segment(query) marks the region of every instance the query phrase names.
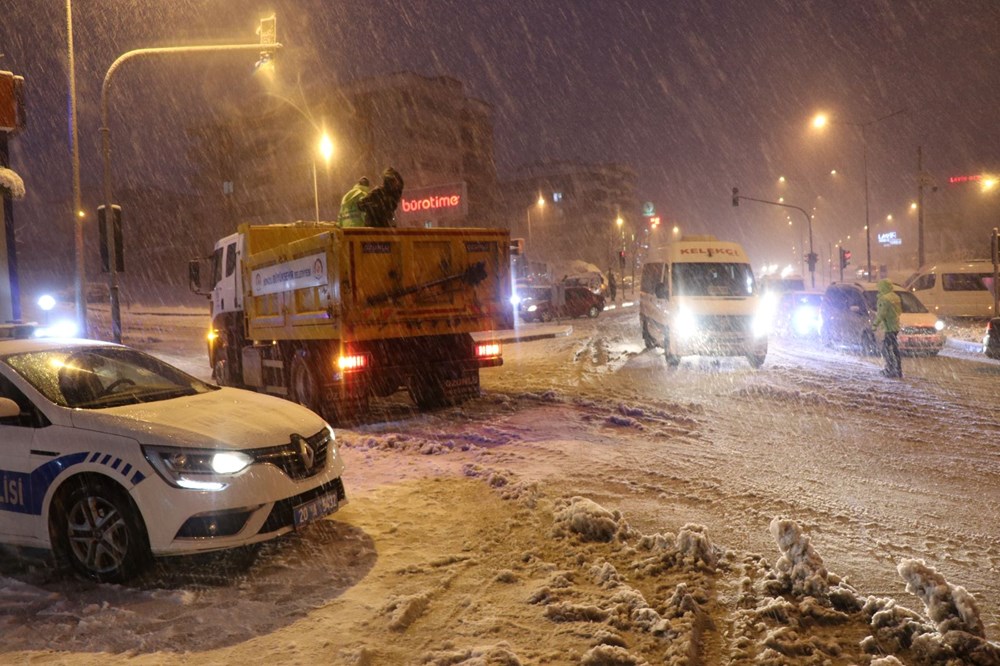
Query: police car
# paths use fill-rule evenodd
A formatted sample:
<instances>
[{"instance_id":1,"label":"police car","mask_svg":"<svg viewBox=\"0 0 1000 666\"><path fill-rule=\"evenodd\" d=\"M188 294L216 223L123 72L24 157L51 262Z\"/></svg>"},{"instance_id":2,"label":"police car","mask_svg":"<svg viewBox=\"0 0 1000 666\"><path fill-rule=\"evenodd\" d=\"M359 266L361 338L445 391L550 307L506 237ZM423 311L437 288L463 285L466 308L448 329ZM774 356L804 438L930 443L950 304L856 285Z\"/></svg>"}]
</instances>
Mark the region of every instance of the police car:
<instances>
[{"instance_id":1,"label":"police car","mask_svg":"<svg viewBox=\"0 0 1000 666\"><path fill-rule=\"evenodd\" d=\"M156 557L246 546L282 535L335 511L346 500L341 475L344 468L330 426L311 410L279 398L207 384L154 357L122 345L86 340L26 339L0 334L0 543L50 549L60 565L99 582L121 582L141 572Z\"/></svg>"}]
</instances>

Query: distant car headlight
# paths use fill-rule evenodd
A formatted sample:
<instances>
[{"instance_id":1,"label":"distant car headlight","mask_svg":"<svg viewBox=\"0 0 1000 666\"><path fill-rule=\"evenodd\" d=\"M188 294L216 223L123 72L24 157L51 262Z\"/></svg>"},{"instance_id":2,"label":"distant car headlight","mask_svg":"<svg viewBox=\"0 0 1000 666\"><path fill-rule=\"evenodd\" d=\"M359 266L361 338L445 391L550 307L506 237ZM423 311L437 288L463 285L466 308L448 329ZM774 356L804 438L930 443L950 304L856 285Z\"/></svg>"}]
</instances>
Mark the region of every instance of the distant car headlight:
<instances>
[{"instance_id":1,"label":"distant car headlight","mask_svg":"<svg viewBox=\"0 0 1000 666\"><path fill-rule=\"evenodd\" d=\"M516 307L520 304L522 300L520 296L516 294L515 294L510 297L510 303L515 307Z\"/></svg>"},{"instance_id":2,"label":"distant car headlight","mask_svg":"<svg viewBox=\"0 0 1000 666\"><path fill-rule=\"evenodd\" d=\"M941 331L945 328L945 323L941 320L936 320L935 324L934 325L935 330L940 332Z\"/></svg>"},{"instance_id":3,"label":"distant car headlight","mask_svg":"<svg viewBox=\"0 0 1000 666\"><path fill-rule=\"evenodd\" d=\"M528 312L535 312L537 309L537 305L531 304L533 305L528 306L527 309Z\"/></svg>"},{"instance_id":4,"label":"distant car headlight","mask_svg":"<svg viewBox=\"0 0 1000 666\"><path fill-rule=\"evenodd\" d=\"M795 332L799 335L805 336L819 331L821 321L818 309L810 306L801 306L795 310L793 317L793 327Z\"/></svg>"},{"instance_id":5,"label":"distant car headlight","mask_svg":"<svg viewBox=\"0 0 1000 666\"><path fill-rule=\"evenodd\" d=\"M78 332L78 327L75 321L67 319L58 321L50 326L41 327L37 329L34 334L37 337L72 338L76 336Z\"/></svg>"},{"instance_id":6,"label":"distant car headlight","mask_svg":"<svg viewBox=\"0 0 1000 666\"><path fill-rule=\"evenodd\" d=\"M211 491L221 490L228 486L225 477L231 477L241 472L254 462L252 457L240 451L226 451L164 447L143 446L143 452L145 457L161 477L170 485L180 488Z\"/></svg>"},{"instance_id":7,"label":"distant car headlight","mask_svg":"<svg viewBox=\"0 0 1000 666\"><path fill-rule=\"evenodd\" d=\"M695 317L688 309L681 308L675 316L674 321L674 327L679 337L684 338L690 337L696 334L698 330L698 325Z\"/></svg>"}]
</instances>

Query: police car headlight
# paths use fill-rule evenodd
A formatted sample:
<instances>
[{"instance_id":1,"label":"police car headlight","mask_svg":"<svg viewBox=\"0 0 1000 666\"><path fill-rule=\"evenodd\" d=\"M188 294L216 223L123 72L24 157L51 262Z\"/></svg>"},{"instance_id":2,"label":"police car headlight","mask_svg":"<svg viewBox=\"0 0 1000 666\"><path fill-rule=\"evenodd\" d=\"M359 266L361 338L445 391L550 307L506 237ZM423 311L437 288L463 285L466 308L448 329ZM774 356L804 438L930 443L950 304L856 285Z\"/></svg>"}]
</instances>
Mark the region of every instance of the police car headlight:
<instances>
[{"instance_id":1,"label":"police car headlight","mask_svg":"<svg viewBox=\"0 0 1000 666\"><path fill-rule=\"evenodd\" d=\"M225 477L230 477L241 472L254 462L252 457L240 451L225 451L144 446L143 451L145 457L161 477L170 485L180 488L211 491L221 490L228 486Z\"/></svg>"}]
</instances>

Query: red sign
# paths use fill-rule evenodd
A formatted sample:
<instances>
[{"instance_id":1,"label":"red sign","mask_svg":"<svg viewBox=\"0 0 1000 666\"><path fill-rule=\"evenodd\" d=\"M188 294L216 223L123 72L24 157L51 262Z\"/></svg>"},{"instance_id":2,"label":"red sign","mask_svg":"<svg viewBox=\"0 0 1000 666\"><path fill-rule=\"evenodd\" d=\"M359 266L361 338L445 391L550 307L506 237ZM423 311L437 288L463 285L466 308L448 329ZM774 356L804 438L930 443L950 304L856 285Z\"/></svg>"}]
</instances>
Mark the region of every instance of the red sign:
<instances>
[{"instance_id":1,"label":"red sign","mask_svg":"<svg viewBox=\"0 0 1000 666\"><path fill-rule=\"evenodd\" d=\"M981 181L984 177L980 174L976 174L972 175L954 176L949 178L949 183L952 184Z\"/></svg>"},{"instance_id":2,"label":"red sign","mask_svg":"<svg viewBox=\"0 0 1000 666\"><path fill-rule=\"evenodd\" d=\"M404 190L397 213L397 220L403 223L419 225L447 218L459 218L465 216L468 211L466 184L462 182L453 184Z\"/></svg>"}]
</instances>

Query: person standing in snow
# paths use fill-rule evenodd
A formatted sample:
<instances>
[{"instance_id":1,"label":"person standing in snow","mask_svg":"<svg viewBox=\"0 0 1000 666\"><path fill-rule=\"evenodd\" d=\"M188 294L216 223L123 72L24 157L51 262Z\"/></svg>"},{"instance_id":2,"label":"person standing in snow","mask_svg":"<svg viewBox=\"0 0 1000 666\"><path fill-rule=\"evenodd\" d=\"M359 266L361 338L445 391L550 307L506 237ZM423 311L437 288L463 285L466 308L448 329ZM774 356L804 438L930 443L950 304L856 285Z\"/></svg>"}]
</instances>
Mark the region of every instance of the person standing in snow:
<instances>
[{"instance_id":1,"label":"person standing in snow","mask_svg":"<svg viewBox=\"0 0 1000 666\"><path fill-rule=\"evenodd\" d=\"M876 332L881 325L885 332L882 345L882 355L885 360L885 368L881 373L887 377L902 378L901 361L897 337L900 327L900 316L902 312L901 298L895 293L892 283L887 279L881 279L878 284L878 295L876 305L876 316L872 326Z\"/></svg>"},{"instance_id":2,"label":"person standing in snow","mask_svg":"<svg viewBox=\"0 0 1000 666\"><path fill-rule=\"evenodd\" d=\"M387 167L382 175L383 182L359 200L358 207L366 216L368 226L377 227L388 227L395 226L394 221L395 212L400 202L403 190L403 180L400 174L392 167Z\"/></svg>"},{"instance_id":3,"label":"person standing in snow","mask_svg":"<svg viewBox=\"0 0 1000 666\"><path fill-rule=\"evenodd\" d=\"M371 191L370 182L367 177L363 177L343 196L337 220L338 226L345 227L358 227L367 226L364 212L359 207L359 201Z\"/></svg>"},{"instance_id":4,"label":"person standing in snow","mask_svg":"<svg viewBox=\"0 0 1000 666\"><path fill-rule=\"evenodd\" d=\"M617 288L615 277L613 272L609 271L608 276L608 291L610 298L611 302L616 302L616 298Z\"/></svg>"}]
</instances>

